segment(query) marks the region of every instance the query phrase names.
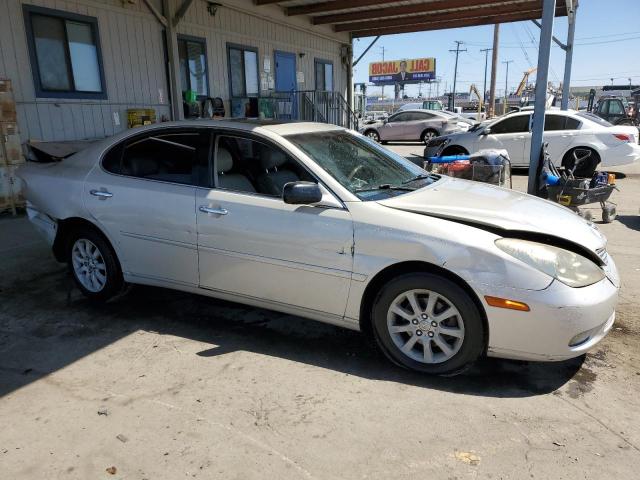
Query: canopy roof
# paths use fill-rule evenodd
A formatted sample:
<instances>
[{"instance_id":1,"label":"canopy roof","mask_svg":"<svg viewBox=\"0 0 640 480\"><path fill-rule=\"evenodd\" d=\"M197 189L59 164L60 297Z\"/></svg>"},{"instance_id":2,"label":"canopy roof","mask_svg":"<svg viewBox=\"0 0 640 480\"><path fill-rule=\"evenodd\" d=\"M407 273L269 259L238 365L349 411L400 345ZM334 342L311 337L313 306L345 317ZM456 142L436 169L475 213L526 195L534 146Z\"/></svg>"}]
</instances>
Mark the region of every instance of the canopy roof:
<instances>
[{"instance_id":1,"label":"canopy roof","mask_svg":"<svg viewBox=\"0 0 640 480\"><path fill-rule=\"evenodd\" d=\"M313 25L330 24L336 32L348 32L354 37L361 37L401 33L444 29L538 19L542 16L542 0L405 0L401 1L384 0L253 0L257 5L280 5L288 16L307 15ZM575 8L578 0L557 0L556 16L566 16L569 11Z\"/></svg>"}]
</instances>

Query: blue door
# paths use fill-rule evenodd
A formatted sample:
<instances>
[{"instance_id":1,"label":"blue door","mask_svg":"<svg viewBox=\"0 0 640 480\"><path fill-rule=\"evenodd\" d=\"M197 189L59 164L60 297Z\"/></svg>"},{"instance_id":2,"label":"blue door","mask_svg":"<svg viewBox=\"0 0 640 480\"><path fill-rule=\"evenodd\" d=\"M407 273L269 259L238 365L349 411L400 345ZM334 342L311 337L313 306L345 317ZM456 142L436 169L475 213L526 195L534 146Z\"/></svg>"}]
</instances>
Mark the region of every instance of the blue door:
<instances>
[{"instance_id":1,"label":"blue door","mask_svg":"<svg viewBox=\"0 0 640 480\"><path fill-rule=\"evenodd\" d=\"M296 58L294 53L275 51L275 91L278 93L286 93L297 91L296 72ZM291 94L288 101L279 102L278 114L279 118L297 119L297 99L295 94Z\"/></svg>"}]
</instances>

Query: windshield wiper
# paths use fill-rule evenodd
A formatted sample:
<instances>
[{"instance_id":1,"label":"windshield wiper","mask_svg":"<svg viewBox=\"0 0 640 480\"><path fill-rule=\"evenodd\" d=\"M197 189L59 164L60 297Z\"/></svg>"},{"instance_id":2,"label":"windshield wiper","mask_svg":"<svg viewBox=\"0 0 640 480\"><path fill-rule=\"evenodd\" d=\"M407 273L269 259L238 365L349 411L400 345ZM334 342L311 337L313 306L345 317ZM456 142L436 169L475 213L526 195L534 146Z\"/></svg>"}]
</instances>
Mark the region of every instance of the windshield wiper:
<instances>
[{"instance_id":1,"label":"windshield wiper","mask_svg":"<svg viewBox=\"0 0 640 480\"><path fill-rule=\"evenodd\" d=\"M433 174L420 174L413 177L411 178L402 182L402 186L403 185L416 181L426 179L433 178Z\"/></svg>"},{"instance_id":2,"label":"windshield wiper","mask_svg":"<svg viewBox=\"0 0 640 480\"><path fill-rule=\"evenodd\" d=\"M358 188L353 191L357 193L362 192L367 192L381 190L389 190L412 191L416 190L413 188L388 184L381 184L376 187L372 187Z\"/></svg>"}]
</instances>

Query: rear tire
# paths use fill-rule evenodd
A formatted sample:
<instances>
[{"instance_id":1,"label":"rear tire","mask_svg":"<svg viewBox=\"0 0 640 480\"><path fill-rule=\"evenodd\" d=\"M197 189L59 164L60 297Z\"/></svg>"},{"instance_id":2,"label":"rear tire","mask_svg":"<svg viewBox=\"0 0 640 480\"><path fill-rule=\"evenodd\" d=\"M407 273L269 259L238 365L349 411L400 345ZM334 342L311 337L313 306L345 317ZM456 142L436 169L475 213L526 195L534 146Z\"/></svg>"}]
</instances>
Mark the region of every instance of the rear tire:
<instances>
[{"instance_id":1,"label":"rear tire","mask_svg":"<svg viewBox=\"0 0 640 480\"><path fill-rule=\"evenodd\" d=\"M562 161L562 166L568 171L573 169L577 158L581 158L589 152L590 152L590 157L585 158L572 174L577 178L591 178L600 162L600 158L597 152L590 148L584 147L578 147L572 149L566 153Z\"/></svg>"},{"instance_id":2,"label":"rear tire","mask_svg":"<svg viewBox=\"0 0 640 480\"><path fill-rule=\"evenodd\" d=\"M119 263L113 250L105 238L97 232L87 227L72 233L69 237L67 243L67 255L69 268L76 284L84 296L93 301L104 302L111 298L121 291L123 284L123 278Z\"/></svg>"},{"instance_id":3,"label":"rear tire","mask_svg":"<svg viewBox=\"0 0 640 480\"><path fill-rule=\"evenodd\" d=\"M438 136L438 132L432 129L426 129L421 135L420 139L425 145L431 140L437 137Z\"/></svg>"},{"instance_id":4,"label":"rear tire","mask_svg":"<svg viewBox=\"0 0 640 480\"><path fill-rule=\"evenodd\" d=\"M374 302L372 309L372 328L376 342L381 351L393 362L404 368L429 374L452 375L461 373L470 367L484 351L484 327L481 315L473 300L461 287L449 280L437 275L425 273L414 273L400 276L387 283L380 291Z\"/></svg>"}]
</instances>

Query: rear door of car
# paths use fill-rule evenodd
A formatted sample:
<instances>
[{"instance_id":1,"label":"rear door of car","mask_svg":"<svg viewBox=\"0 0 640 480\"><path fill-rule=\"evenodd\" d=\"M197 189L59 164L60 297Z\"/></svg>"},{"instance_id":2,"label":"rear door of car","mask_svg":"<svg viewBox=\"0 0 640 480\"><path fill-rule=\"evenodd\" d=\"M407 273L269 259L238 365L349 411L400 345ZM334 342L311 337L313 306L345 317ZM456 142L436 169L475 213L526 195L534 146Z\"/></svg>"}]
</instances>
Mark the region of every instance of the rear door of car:
<instances>
[{"instance_id":1,"label":"rear door of car","mask_svg":"<svg viewBox=\"0 0 640 480\"><path fill-rule=\"evenodd\" d=\"M318 181L297 160L273 143L250 134L219 131L216 136L212 171L216 172L209 187L197 188L196 197L200 282L202 288L264 301L266 305L285 305L342 316L345 310L352 269L353 226L350 212L345 208L329 208L287 204L282 200L281 187L288 181ZM287 160L277 165L266 157L280 156ZM222 166L222 151L227 158Z\"/></svg>"},{"instance_id":2,"label":"rear door of car","mask_svg":"<svg viewBox=\"0 0 640 480\"><path fill-rule=\"evenodd\" d=\"M579 127L581 122L567 115L547 113L545 117L545 124L543 141L548 144L547 150L553 160L559 165L564 154L577 139L580 132ZM526 157L530 154L531 142L531 135L529 135L526 141L524 153Z\"/></svg>"},{"instance_id":3,"label":"rear door of car","mask_svg":"<svg viewBox=\"0 0 640 480\"><path fill-rule=\"evenodd\" d=\"M427 129L433 129L440 132L442 124L442 120L438 121L436 116L428 112L410 112L411 117L405 124L404 139L409 140L420 140L423 131Z\"/></svg>"},{"instance_id":4,"label":"rear door of car","mask_svg":"<svg viewBox=\"0 0 640 480\"><path fill-rule=\"evenodd\" d=\"M201 180L203 170L206 166L210 140L209 132L203 129L162 128L135 136L115 146L106 153L101 163L92 170L86 180L83 194L85 206L99 226L104 229L115 245L125 274L148 280L194 286L198 285L198 261L195 204L195 187Z\"/></svg>"}]
</instances>

